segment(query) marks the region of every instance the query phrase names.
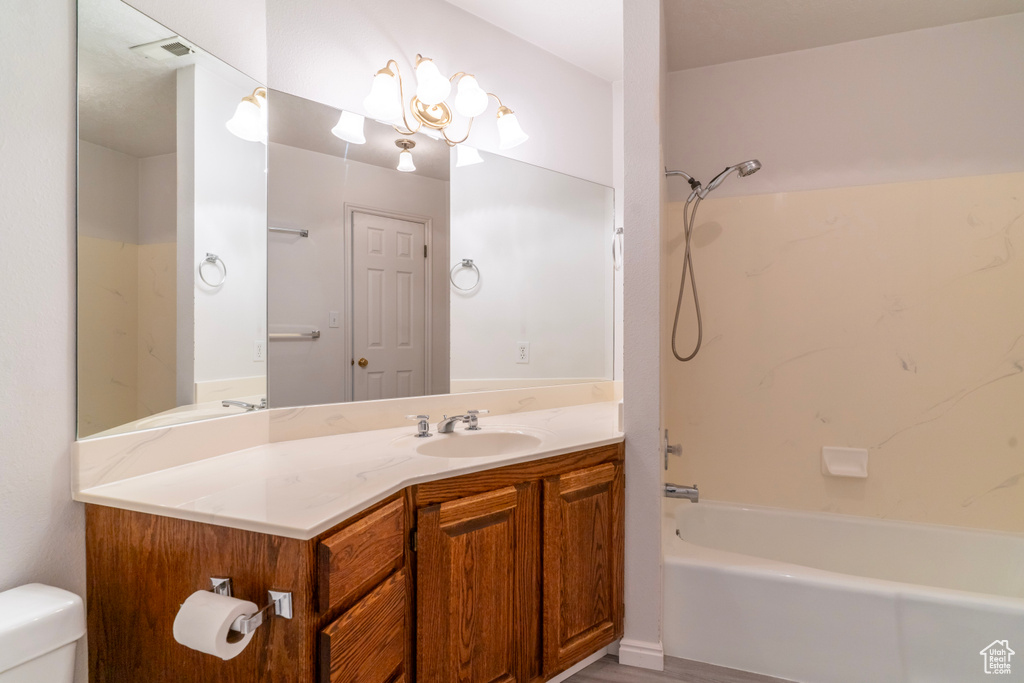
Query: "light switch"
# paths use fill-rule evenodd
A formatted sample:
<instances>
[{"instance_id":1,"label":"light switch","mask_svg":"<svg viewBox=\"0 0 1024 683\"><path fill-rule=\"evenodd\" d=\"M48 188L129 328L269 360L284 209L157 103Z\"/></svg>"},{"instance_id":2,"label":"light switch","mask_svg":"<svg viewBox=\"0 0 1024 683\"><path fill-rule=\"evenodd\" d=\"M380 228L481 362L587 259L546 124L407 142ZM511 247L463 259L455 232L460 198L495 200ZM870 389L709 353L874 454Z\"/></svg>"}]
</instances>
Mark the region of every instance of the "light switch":
<instances>
[{"instance_id":1,"label":"light switch","mask_svg":"<svg viewBox=\"0 0 1024 683\"><path fill-rule=\"evenodd\" d=\"M339 315L338 311L329 311L329 328L339 328Z\"/></svg>"}]
</instances>

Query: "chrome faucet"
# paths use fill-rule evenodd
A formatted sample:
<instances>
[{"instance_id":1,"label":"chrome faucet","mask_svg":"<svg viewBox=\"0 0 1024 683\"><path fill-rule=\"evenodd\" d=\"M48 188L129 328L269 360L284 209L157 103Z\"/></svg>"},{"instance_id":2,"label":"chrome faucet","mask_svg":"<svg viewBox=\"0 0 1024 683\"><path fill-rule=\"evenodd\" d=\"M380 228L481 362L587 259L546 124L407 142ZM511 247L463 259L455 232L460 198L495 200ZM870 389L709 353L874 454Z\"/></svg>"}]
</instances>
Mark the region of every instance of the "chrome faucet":
<instances>
[{"instance_id":1,"label":"chrome faucet","mask_svg":"<svg viewBox=\"0 0 1024 683\"><path fill-rule=\"evenodd\" d=\"M664 495L670 498L687 499L696 504L699 499L699 493L697 485L688 486L666 483L664 486Z\"/></svg>"},{"instance_id":2,"label":"chrome faucet","mask_svg":"<svg viewBox=\"0 0 1024 683\"><path fill-rule=\"evenodd\" d=\"M437 433L442 434L449 434L453 432L455 423L460 422L470 423L472 418L468 415L456 415L451 417L444 415L442 420L437 425Z\"/></svg>"},{"instance_id":3,"label":"chrome faucet","mask_svg":"<svg viewBox=\"0 0 1024 683\"><path fill-rule=\"evenodd\" d=\"M222 407L238 407L243 408L248 412L265 409L267 408L267 400L264 396L259 404L255 404L234 400L222 400Z\"/></svg>"},{"instance_id":4,"label":"chrome faucet","mask_svg":"<svg viewBox=\"0 0 1024 683\"><path fill-rule=\"evenodd\" d=\"M458 415L450 417L446 416L437 424L437 432L440 434L448 434L453 432L455 423L462 422L466 424L466 429L470 431L476 431L481 429L478 423L478 416L481 414L488 414L490 410L468 410L465 415Z\"/></svg>"}]
</instances>

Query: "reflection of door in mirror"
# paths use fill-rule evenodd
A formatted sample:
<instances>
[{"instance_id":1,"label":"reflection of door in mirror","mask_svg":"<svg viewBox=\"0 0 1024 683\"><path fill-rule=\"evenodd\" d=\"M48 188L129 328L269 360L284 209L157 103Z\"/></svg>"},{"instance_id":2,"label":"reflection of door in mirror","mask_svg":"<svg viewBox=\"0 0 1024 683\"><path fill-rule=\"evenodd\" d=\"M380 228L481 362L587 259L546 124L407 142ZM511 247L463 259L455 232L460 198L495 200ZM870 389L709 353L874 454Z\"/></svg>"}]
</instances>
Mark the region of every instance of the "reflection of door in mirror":
<instances>
[{"instance_id":1,"label":"reflection of door in mirror","mask_svg":"<svg viewBox=\"0 0 1024 683\"><path fill-rule=\"evenodd\" d=\"M269 399L272 407L319 404L448 392L449 343L447 265L444 255L448 249L449 148L443 143L417 134L413 151L415 172L397 171L400 149L394 142L402 137L389 125L365 121L365 144L346 143L330 133L339 120L338 110L275 90L270 128L269 217L272 228L268 242ZM306 230L307 237L277 229ZM298 336L318 329L320 337Z\"/></svg>"},{"instance_id":2,"label":"reflection of door in mirror","mask_svg":"<svg viewBox=\"0 0 1024 683\"><path fill-rule=\"evenodd\" d=\"M265 361L254 359L254 342L265 344L265 145L235 138L225 126L240 101L260 85L119 0L81 0L79 7L79 234L78 397L80 437L165 425L240 411L221 407L220 400L242 398L258 403L265 392Z\"/></svg>"},{"instance_id":3,"label":"reflection of door in mirror","mask_svg":"<svg viewBox=\"0 0 1024 683\"><path fill-rule=\"evenodd\" d=\"M426 273L426 224L362 212L353 212L352 226L353 358L360 358L353 366L353 401L424 395L426 387L427 354L425 323L429 318Z\"/></svg>"}]
</instances>

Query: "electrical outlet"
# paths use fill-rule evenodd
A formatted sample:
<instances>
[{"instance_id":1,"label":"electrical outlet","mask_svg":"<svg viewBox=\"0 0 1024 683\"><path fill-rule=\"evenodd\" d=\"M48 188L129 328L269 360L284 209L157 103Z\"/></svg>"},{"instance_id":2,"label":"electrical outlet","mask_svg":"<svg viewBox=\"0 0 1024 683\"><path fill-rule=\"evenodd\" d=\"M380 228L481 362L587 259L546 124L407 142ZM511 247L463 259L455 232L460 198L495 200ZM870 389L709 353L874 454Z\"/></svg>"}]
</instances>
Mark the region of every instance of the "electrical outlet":
<instances>
[{"instance_id":1,"label":"electrical outlet","mask_svg":"<svg viewBox=\"0 0 1024 683\"><path fill-rule=\"evenodd\" d=\"M339 328L339 315L338 311L333 311L329 311L329 328Z\"/></svg>"},{"instance_id":2,"label":"electrical outlet","mask_svg":"<svg viewBox=\"0 0 1024 683\"><path fill-rule=\"evenodd\" d=\"M528 364L530 361L530 342L517 342L516 357L515 362L518 364Z\"/></svg>"},{"instance_id":3,"label":"electrical outlet","mask_svg":"<svg viewBox=\"0 0 1024 683\"><path fill-rule=\"evenodd\" d=\"M259 340L254 343L254 349L253 362L266 362L266 342L262 340Z\"/></svg>"}]
</instances>

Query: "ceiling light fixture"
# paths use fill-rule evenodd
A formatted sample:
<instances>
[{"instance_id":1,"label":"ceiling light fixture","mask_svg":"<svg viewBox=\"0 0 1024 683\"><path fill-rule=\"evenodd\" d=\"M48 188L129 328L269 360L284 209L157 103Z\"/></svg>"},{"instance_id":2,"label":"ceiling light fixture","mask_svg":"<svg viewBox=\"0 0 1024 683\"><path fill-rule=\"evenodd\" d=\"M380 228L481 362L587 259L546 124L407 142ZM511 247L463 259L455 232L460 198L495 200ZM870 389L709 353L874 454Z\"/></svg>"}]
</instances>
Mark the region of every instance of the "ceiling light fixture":
<instances>
[{"instance_id":1,"label":"ceiling light fixture","mask_svg":"<svg viewBox=\"0 0 1024 683\"><path fill-rule=\"evenodd\" d=\"M261 86L256 88L252 94L244 97L237 107L234 115L226 124L227 129L236 136L246 141L267 143L268 135L268 120L267 89Z\"/></svg>"},{"instance_id":2,"label":"ceiling light fixture","mask_svg":"<svg viewBox=\"0 0 1024 683\"><path fill-rule=\"evenodd\" d=\"M398 63L392 59L374 75L369 95L363 100L367 115L378 120L388 122L402 135L412 135L424 128L439 132L449 146L455 146L467 140L470 134L474 119L486 111L489 96L498 102L497 121L500 149L509 149L526 141L528 137L519 124L513 111L504 105L498 96L482 89L472 74L458 72L446 80L432 60L417 55L415 72L417 82L416 95L408 102L408 110L412 115L414 125L409 122L404 95L404 86ZM446 133L454 118L452 108L445 101L451 93L452 83L457 83L454 111L469 120L465 134L461 139L454 139Z\"/></svg>"},{"instance_id":3,"label":"ceiling light fixture","mask_svg":"<svg viewBox=\"0 0 1024 683\"><path fill-rule=\"evenodd\" d=\"M396 146L403 150L399 155L399 162L396 170L404 172L412 172L416 170L410 150L415 147L416 143L414 141L406 139L400 139L395 141Z\"/></svg>"},{"instance_id":4,"label":"ceiling light fixture","mask_svg":"<svg viewBox=\"0 0 1024 683\"><path fill-rule=\"evenodd\" d=\"M365 118L361 115L348 111L342 111L341 115L337 124L331 131L332 134L345 141L355 144L364 144L366 140L364 132L364 124Z\"/></svg>"}]
</instances>

